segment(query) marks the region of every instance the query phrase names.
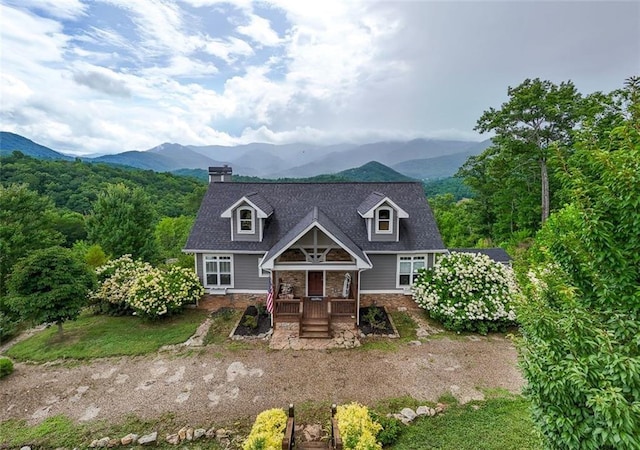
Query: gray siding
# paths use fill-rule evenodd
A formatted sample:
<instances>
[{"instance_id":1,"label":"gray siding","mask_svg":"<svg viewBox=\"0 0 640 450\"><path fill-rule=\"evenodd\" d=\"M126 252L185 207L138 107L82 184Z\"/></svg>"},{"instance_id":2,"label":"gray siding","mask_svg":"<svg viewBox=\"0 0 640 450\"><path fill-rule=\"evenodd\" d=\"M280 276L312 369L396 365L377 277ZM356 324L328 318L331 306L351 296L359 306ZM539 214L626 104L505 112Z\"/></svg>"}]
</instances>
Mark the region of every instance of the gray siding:
<instances>
[{"instance_id":1,"label":"gray siding","mask_svg":"<svg viewBox=\"0 0 640 450\"><path fill-rule=\"evenodd\" d=\"M381 205L382 207L389 208L391 212L391 220L392 232L391 234L383 233L376 233L376 219L377 213L378 212L374 213L374 217L371 221L371 241L380 242L393 242L398 241L399 224L398 213L394 208L390 206L386 204Z\"/></svg>"},{"instance_id":2,"label":"gray siding","mask_svg":"<svg viewBox=\"0 0 640 450\"><path fill-rule=\"evenodd\" d=\"M360 289L365 290L384 290L397 289L396 283L397 263L397 255L393 254L368 254L374 268L362 272L360 280Z\"/></svg>"},{"instance_id":3,"label":"gray siding","mask_svg":"<svg viewBox=\"0 0 640 450\"><path fill-rule=\"evenodd\" d=\"M258 262L263 255L249 254L235 254L233 258L234 260L234 289L247 290L263 290L266 292L268 289L269 277L259 277L258 272Z\"/></svg>"},{"instance_id":4,"label":"gray siding","mask_svg":"<svg viewBox=\"0 0 640 450\"><path fill-rule=\"evenodd\" d=\"M231 225L232 239L233 241L256 242L260 241L260 229L264 220L257 218L257 213L255 209L250 207L249 205L243 202L237 208L233 210L231 217ZM244 207L249 207L252 211L253 216L255 221L254 225L255 231L253 234L238 233L237 231L238 227L237 220L238 209Z\"/></svg>"}]
</instances>

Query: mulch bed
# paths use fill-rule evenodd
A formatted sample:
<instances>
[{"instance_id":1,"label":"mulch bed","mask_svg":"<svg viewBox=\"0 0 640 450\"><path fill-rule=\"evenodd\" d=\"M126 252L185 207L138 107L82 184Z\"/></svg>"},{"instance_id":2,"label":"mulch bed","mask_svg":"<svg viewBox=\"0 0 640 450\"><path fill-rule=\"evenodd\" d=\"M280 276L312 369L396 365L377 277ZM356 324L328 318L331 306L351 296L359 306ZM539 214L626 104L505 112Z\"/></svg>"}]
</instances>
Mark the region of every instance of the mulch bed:
<instances>
[{"instance_id":1,"label":"mulch bed","mask_svg":"<svg viewBox=\"0 0 640 450\"><path fill-rule=\"evenodd\" d=\"M387 314L386 311L383 307L375 306L370 306L366 307L359 308L360 325L359 326L360 331L366 335L387 335L394 334L395 331ZM375 326L372 325L368 319L372 309L375 310Z\"/></svg>"},{"instance_id":2,"label":"mulch bed","mask_svg":"<svg viewBox=\"0 0 640 450\"><path fill-rule=\"evenodd\" d=\"M250 306L246 308L233 335L244 336L257 336L268 332L271 328L271 321L268 314L263 314L258 317L258 309L254 306ZM253 328L247 325L246 316L257 317L257 327Z\"/></svg>"}]
</instances>

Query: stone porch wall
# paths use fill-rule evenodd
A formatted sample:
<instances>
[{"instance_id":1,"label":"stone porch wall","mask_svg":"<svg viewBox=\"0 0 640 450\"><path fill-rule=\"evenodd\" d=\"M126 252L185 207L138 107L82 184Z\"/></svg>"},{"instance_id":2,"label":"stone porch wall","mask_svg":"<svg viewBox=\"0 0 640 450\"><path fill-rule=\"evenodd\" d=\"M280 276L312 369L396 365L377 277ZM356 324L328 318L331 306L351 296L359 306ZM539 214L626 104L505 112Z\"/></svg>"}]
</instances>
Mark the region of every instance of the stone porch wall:
<instances>
[{"instance_id":1,"label":"stone porch wall","mask_svg":"<svg viewBox=\"0 0 640 450\"><path fill-rule=\"evenodd\" d=\"M406 308L409 310L417 310L421 309L413 299L411 295L397 294L361 294L360 301L360 306L363 307L375 304L378 306L385 306L390 310L396 310L400 307Z\"/></svg>"},{"instance_id":2,"label":"stone porch wall","mask_svg":"<svg viewBox=\"0 0 640 450\"><path fill-rule=\"evenodd\" d=\"M300 298L305 296L306 290L306 272L302 271L277 271L276 274L277 286L281 283L287 283L293 285L293 293L295 298Z\"/></svg>"},{"instance_id":3,"label":"stone porch wall","mask_svg":"<svg viewBox=\"0 0 640 450\"><path fill-rule=\"evenodd\" d=\"M340 272L326 272L325 275L326 276L325 283L325 295L329 297L334 297L341 298L343 289L344 279L346 271Z\"/></svg>"}]
</instances>

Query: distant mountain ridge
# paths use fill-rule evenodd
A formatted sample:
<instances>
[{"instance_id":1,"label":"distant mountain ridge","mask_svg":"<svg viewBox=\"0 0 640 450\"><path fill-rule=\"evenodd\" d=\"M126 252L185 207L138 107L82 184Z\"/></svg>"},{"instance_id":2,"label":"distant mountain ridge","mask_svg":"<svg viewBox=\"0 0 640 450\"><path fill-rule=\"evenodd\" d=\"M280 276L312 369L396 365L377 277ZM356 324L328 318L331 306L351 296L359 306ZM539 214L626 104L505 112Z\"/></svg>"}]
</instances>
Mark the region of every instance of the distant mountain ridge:
<instances>
[{"instance_id":1,"label":"distant mountain ridge","mask_svg":"<svg viewBox=\"0 0 640 450\"><path fill-rule=\"evenodd\" d=\"M230 147L214 145L204 146L183 145L175 143L165 143L145 151L134 150L92 158L84 157L80 159L89 162L114 164L161 172L177 171L183 169L204 169L210 166L230 165L235 174L265 178L308 178L324 174L336 174L352 168L359 168L373 161L392 168L401 174L416 179L437 179L452 176L469 156L479 154L491 144L490 140L480 142L430 139L415 139L410 141L386 141L359 145L353 144L319 145L299 143L280 145L255 143ZM41 145L14 133L0 132L0 154L8 154L15 150L37 158L71 160L76 158Z\"/></svg>"}]
</instances>

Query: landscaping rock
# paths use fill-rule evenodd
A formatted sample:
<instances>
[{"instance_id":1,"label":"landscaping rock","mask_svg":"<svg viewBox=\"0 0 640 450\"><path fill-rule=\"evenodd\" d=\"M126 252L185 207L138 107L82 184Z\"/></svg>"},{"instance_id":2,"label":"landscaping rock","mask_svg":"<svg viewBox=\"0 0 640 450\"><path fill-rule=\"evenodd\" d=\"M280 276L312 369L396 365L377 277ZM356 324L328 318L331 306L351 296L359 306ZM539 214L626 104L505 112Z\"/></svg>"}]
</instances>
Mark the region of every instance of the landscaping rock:
<instances>
[{"instance_id":1,"label":"landscaping rock","mask_svg":"<svg viewBox=\"0 0 640 450\"><path fill-rule=\"evenodd\" d=\"M403 416L410 421L413 421L417 416L415 411L410 408L403 408L400 413Z\"/></svg>"},{"instance_id":2,"label":"landscaping rock","mask_svg":"<svg viewBox=\"0 0 640 450\"><path fill-rule=\"evenodd\" d=\"M428 415L428 409L430 409L426 406L420 406L416 409L416 413L419 417L420 416Z\"/></svg>"},{"instance_id":3,"label":"landscaping rock","mask_svg":"<svg viewBox=\"0 0 640 450\"><path fill-rule=\"evenodd\" d=\"M208 438L215 438L216 436L216 429L213 427L206 431L205 436Z\"/></svg>"},{"instance_id":4,"label":"landscaping rock","mask_svg":"<svg viewBox=\"0 0 640 450\"><path fill-rule=\"evenodd\" d=\"M322 426L319 424L311 424L313 425L308 425L304 427L303 434L306 442L316 441L320 440L322 432Z\"/></svg>"},{"instance_id":5,"label":"landscaping rock","mask_svg":"<svg viewBox=\"0 0 640 450\"><path fill-rule=\"evenodd\" d=\"M435 410L437 414L441 413L445 410L446 406L445 404L439 403L438 403L435 408Z\"/></svg>"},{"instance_id":6,"label":"landscaping rock","mask_svg":"<svg viewBox=\"0 0 640 450\"><path fill-rule=\"evenodd\" d=\"M115 439L110 439L108 444L108 448L111 448L116 447L120 445L120 441L121 440L113 438Z\"/></svg>"},{"instance_id":7,"label":"landscaping rock","mask_svg":"<svg viewBox=\"0 0 640 450\"><path fill-rule=\"evenodd\" d=\"M138 435L136 434L131 433L121 438L120 443L124 446L129 445L136 444L138 439Z\"/></svg>"},{"instance_id":8,"label":"landscaping rock","mask_svg":"<svg viewBox=\"0 0 640 450\"><path fill-rule=\"evenodd\" d=\"M187 440L186 439L187 427L183 427L177 433L180 440L181 441Z\"/></svg>"},{"instance_id":9,"label":"landscaping rock","mask_svg":"<svg viewBox=\"0 0 640 450\"><path fill-rule=\"evenodd\" d=\"M193 439L193 437L194 429L190 427L186 429L186 440L188 441L192 441Z\"/></svg>"},{"instance_id":10,"label":"landscaping rock","mask_svg":"<svg viewBox=\"0 0 640 450\"><path fill-rule=\"evenodd\" d=\"M415 341L409 341L408 344L410 346L421 346L422 344L422 342L418 340L413 340Z\"/></svg>"},{"instance_id":11,"label":"landscaping rock","mask_svg":"<svg viewBox=\"0 0 640 450\"><path fill-rule=\"evenodd\" d=\"M196 440L201 438L206 434L206 430L202 428L199 428L194 430L193 439Z\"/></svg>"},{"instance_id":12,"label":"landscaping rock","mask_svg":"<svg viewBox=\"0 0 640 450\"><path fill-rule=\"evenodd\" d=\"M177 445L180 443L180 439L178 435L179 434L171 434L166 436L166 442L170 444L171 445Z\"/></svg>"},{"instance_id":13,"label":"landscaping rock","mask_svg":"<svg viewBox=\"0 0 640 450\"><path fill-rule=\"evenodd\" d=\"M29 446L24 446L19 449L21 450L31 450L31 447Z\"/></svg>"},{"instance_id":14,"label":"landscaping rock","mask_svg":"<svg viewBox=\"0 0 640 450\"><path fill-rule=\"evenodd\" d=\"M89 447L94 448L107 448L109 443L110 439L109 437L103 437L103 438L96 440L92 441Z\"/></svg>"},{"instance_id":15,"label":"landscaping rock","mask_svg":"<svg viewBox=\"0 0 640 450\"><path fill-rule=\"evenodd\" d=\"M216 429L215 435L218 440L227 438L230 436L230 432L222 428L217 430Z\"/></svg>"},{"instance_id":16,"label":"landscaping rock","mask_svg":"<svg viewBox=\"0 0 640 450\"><path fill-rule=\"evenodd\" d=\"M146 445L155 443L157 439L157 432L154 432L147 435L145 435L139 438L138 443L140 445Z\"/></svg>"}]
</instances>

